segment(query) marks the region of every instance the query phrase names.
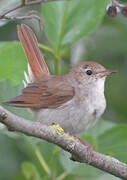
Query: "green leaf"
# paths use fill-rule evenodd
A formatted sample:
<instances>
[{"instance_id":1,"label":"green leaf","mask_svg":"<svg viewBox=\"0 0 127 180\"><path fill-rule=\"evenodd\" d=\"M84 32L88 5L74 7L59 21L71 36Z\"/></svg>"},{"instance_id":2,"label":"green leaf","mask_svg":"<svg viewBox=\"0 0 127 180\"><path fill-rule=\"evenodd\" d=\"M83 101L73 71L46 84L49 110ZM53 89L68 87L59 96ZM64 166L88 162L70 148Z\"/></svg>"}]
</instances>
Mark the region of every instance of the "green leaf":
<instances>
[{"instance_id":1,"label":"green leaf","mask_svg":"<svg viewBox=\"0 0 127 180\"><path fill-rule=\"evenodd\" d=\"M42 14L44 19L45 25L45 31L50 42L53 44L57 45L60 32L61 22L62 21L63 9L65 5L65 3L63 2L56 2L52 3L49 3L43 4L42 10Z\"/></svg>"},{"instance_id":2,"label":"green leaf","mask_svg":"<svg viewBox=\"0 0 127 180\"><path fill-rule=\"evenodd\" d=\"M61 153L59 157L60 159L60 161L64 168L66 172L67 172L74 175L82 177L86 176L85 177L85 179L94 178L99 176L103 174L103 171L101 171L93 167L86 165L88 164L77 163L79 162L74 162L70 160L70 154L68 152L64 152L64 155Z\"/></svg>"},{"instance_id":3,"label":"green leaf","mask_svg":"<svg viewBox=\"0 0 127 180\"><path fill-rule=\"evenodd\" d=\"M94 179L95 180L109 180L107 179L112 180L121 180L121 179L117 177L110 174L105 173L105 174L99 177Z\"/></svg>"},{"instance_id":4,"label":"green leaf","mask_svg":"<svg viewBox=\"0 0 127 180\"><path fill-rule=\"evenodd\" d=\"M28 180L40 180L40 176L37 170L35 165L33 163L29 162L25 162L23 163L22 164L22 172L26 178Z\"/></svg>"},{"instance_id":5,"label":"green leaf","mask_svg":"<svg viewBox=\"0 0 127 180\"><path fill-rule=\"evenodd\" d=\"M94 138L97 136L101 135L102 134L106 131L112 128L118 124L115 123L107 120L99 119L99 120L95 125L93 128L87 130L89 131L85 132L86 135L91 136Z\"/></svg>"},{"instance_id":6,"label":"green leaf","mask_svg":"<svg viewBox=\"0 0 127 180\"><path fill-rule=\"evenodd\" d=\"M20 43L16 42L11 43L7 42L9 43L0 43L0 80L3 79L7 79L13 83L15 85L19 84L24 78L24 69L26 72L27 67L27 63L26 59L25 54L24 54L22 49Z\"/></svg>"},{"instance_id":7,"label":"green leaf","mask_svg":"<svg viewBox=\"0 0 127 180\"><path fill-rule=\"evenodd\" d=\"M26 157L23 145L24 142L23 139L18 136L17 136L13 133L12 135L10 132L10 134L6 131L0 130L0 180L9 180L14 179L14 177L20 170L20 164L28 157ZM21 143L21 147L20 145Z\"/></svg>"},{"instance_id":8,"label":"green leaf","mask_svg":"<svg viewBox=\"0 0 127 180\"><path fill-rule=\"evenodd\" d=\"M98 139L98 151L102 153L111 155L111 156L115 157L121 161L126 162L127 164L127 150L126 152L127 146L127 125L120 125L118 126L113 128L109 130L105 131L105 133L99 136Z\"/></svg>"},{"instance_id":9,"label":"green leaf","mask_svg":"<svg viewBox=\"0 0 127 180\"><path fill-rule=\"evenodd\" d=\"M86 0L70 0L72 1L61 2L57 2L47 3L43 4L42 10L42 14L44 19L45 27L45 31L47 36L49 40L53 46L58 47L61 40L61 45L64 47L70 46L73 43L77 41L83 37L86 36L96 28L96 27L101 21L105 13L105 11L106 7L109 2L109 0L90 0L92 1Z\"/></svg>"}]
</instances>

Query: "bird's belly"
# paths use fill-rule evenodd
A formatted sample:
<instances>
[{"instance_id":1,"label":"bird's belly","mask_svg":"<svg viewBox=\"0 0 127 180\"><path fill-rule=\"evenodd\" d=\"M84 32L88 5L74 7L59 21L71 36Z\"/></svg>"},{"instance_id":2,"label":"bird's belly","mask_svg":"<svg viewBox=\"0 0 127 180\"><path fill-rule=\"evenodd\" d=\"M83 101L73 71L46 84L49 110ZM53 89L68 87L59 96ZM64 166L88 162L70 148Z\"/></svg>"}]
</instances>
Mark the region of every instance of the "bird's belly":
<instances>
[{"instance_id":1,"label":"bird's belly","mask_svg":"<svg viewBox=\"0 0 127 180\"><path fill-rule=\"evenodd\" d=\"M104 97L103 102L99 103L94 101L92 104L85 101L85 103L79 102L80 103L70 102L65 104L61 107L56 109L46 109L34 111L33 110L36 120L46 125L50 125L53 123L58 124L63 128L65 132L68 132L72 134L76 134L81 133L92 127L97 121L104 111L105 110L106 102L105 104L105 99Z\"/></svg>"}]
</instances>

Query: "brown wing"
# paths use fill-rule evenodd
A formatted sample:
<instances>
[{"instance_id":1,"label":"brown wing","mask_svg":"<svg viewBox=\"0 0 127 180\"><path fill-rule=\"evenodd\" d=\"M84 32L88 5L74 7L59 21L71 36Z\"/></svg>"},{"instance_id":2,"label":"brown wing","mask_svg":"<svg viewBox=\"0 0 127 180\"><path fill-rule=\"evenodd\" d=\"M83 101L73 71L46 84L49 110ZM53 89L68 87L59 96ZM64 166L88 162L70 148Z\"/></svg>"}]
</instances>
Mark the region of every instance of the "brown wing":
<instances>
[{"instance_id":1,"label":"brown wing","mask_svg":"<svg viewBox=\"0 0 127 180\"><path fill-rule=\"evenodd\" d=\"M62 76L55 77L51 76L50 79L43 81L28 84L28 86L22 90L22 95L21 95L9 101L4 103L4 104L17 107L32 108L55 108L59 107L64 103L72 99L74 95L74 88L65 83L64 80L60 79L61 77Z\"/></svg>"},{"instance_id":2,"label":"brown wing","mask_svg":"<svg viewBox=\"0 0 127 180\"><path fill-rule=\"evenodd\" d=\"M25 51L25 53L28 59L29 64L35 80L37 81L41 80L44 76L46 76L50 74L47 66L42 56L40 49L39 49L37 40L34 34L30 28L26 25L22 24L21 27L19 24L17 27L18 32L18 36L20 40Z\"/></svg>"}]
</instances>

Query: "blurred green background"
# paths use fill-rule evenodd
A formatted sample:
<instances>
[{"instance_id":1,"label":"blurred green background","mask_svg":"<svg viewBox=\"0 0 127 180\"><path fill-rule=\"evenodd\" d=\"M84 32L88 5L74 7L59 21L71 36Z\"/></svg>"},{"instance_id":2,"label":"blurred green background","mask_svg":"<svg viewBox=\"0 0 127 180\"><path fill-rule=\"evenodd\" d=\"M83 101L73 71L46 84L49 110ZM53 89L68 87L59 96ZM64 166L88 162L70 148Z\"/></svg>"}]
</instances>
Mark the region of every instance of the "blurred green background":
<instances>
[{"instance_id":1,"label":"blurred green background","mask_svg":"<svg viewBox=\"0 0 127 180\"><path fill-rule=\"evenodd\" d=\"M12 22L0 20L0 103L13 97L20 94L21 90L23 87L22 81L24 78L24 71L27 71L27 63L26 58L17 37L16 24L25 23L31 27L36 34L40 43L40 48L45 59L52 74L63 74L69 71L69 68L81 61L90 60L98 62L105 66L108 69L117 69L119 73L107 78L105 91L105 95L107 100L107 109L103 116L94 128L83 134L81 136L89 142L93 146L95 150L100 152L117 158L123 162L127 163L127 78L127 18L123 16L119 13L117 17L113 18L109 17L106 13L106 8L110 1L110 0L73 0L67 1L45 3L23 8L12 13L8 16L20 16L29 13L32 9L41 19L42 30L40 31L39 25L37 21L32 19ZM17 133L8 132L5 126L0 125L0 180L65 180L107 180L105 179L117 180L117 178L87 165L73 162L69 159L69 154L62 151L57 147L44 141ZM0 14L20 3L20 0L0 0ZM17 115L33 120L33 118L29 111L17 108L5 107ZM126 3L126 1L121 1L121 3Z\"/></svg>"}]
</instances>

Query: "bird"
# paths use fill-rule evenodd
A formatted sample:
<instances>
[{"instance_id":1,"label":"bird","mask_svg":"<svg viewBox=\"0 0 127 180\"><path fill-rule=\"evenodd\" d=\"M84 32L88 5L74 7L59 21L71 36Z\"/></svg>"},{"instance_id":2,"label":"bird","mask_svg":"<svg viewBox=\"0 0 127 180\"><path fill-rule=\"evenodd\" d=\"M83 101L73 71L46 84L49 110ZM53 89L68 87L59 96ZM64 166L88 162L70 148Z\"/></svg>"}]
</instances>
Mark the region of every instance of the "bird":
<instances>
[{"instance_id":1,"label":"bird","mask_svg":"<svg viewBox=\"0 0 127 180\"><path fill-rule=\"evenodd\" d=\"M39 122L44 125L59 124L63 128L65 132L69 132L71 134L77 134L82 133L93 127L97 122L101 116L104 112L106 107L106 101L104 93L105 81L107 76L117 71L113 70L109 70L105 69L102 65L97 63L93 61L85 61L78 64L71 68L67 74L63 75L51 75L44 59L39 48L37 39L31 28L24 24L22 24L17 26L18 34L19 39L22 45L28 60L28 76L25 72L25 77L26 81L24 82L25 86L20 95L10 100L3 103L6 105L23 108L29 108L33 114L35 118L35 120Z\"/></svg>"}]
</instances>

